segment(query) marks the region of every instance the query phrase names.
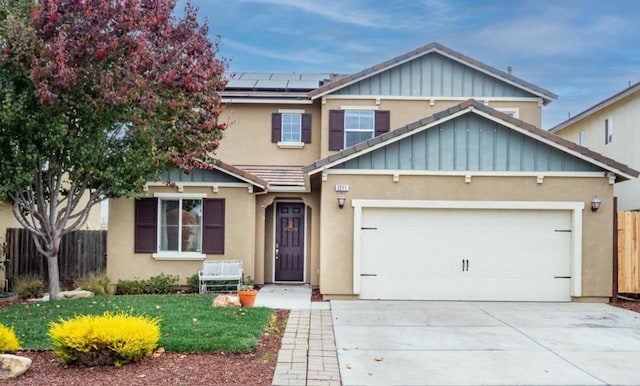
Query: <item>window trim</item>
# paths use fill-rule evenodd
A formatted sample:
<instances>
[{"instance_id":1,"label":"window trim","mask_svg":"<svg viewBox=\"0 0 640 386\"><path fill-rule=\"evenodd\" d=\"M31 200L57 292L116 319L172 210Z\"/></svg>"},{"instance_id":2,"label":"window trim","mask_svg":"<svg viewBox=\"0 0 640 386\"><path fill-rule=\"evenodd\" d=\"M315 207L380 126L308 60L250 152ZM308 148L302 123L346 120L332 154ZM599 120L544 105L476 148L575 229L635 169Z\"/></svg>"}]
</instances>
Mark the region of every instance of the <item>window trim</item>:
<instances>
[{"instance_id":1,"label":"window trim","mask_svg":"<svg viewBox=\"0 0 640 386\"><path fill-rule=\"evenodd\" d=\"M161 206L160 204L161 200L182 199L199 199L203 201L207 198L207 194L199 193L163 193L155 192L152 197L159 199L158 200L156 219L156 230L157 234L156 239L156 252L152 253L152 258L156 260L203 260L206 258L206 254L199 252L188 252L166 251L161 251L160 248L160 221L159 223ZM201 238L200 242L202 247L203 228L201 225Z\"/></svg>"},{"instance_id":2,"label":"window trim","mask_svg":"<svg viewBox=\"0 0 640 386\"><path fill-rule=\"evenodd\" d=\"M611 144L613 141L614 132L613 129L613 122L612 117L608 117L606 118L605 119L605 145Z\"/></svg>"},{"instance_id":3,"label":"window trim","mask_svg":"<svg viewBox=\"0 0 640 386\"><path fill-rule=\"evenodd\" d=\"M281 143L286 144L294 143L292 144L302 143L302 113L284 112L286 113L280 113L281 121L281 132L280 141L278 141L279 148ZM284 137L285 133L284 123L285 116L297 117L297 136L300 141L285 141Z\"/></svg>"},{"instance_id":4,"label":"window trim","mask_svg":"<svg viewBox=\"0 0 640 386\"><path fill-rule=\"evenodd\" d=\"M156 251L153 255L153 259L175 259L179 258L186 259L196 259L205 258L206 256L202 251L204 221L204 217L202 214L199 235L200 251L189 251L187 252L181 251L182 239L182 217L179 217L178 230L178 251L166 250L161 250L161 221L162 201L179 201L179 207L181 212L182 202L185 200L199 200L200 202L201 210L204 211L204 198L207 196L201 197L196 197L200 194L188 195L190 194L182 195L156 193L159 195L157 209L157 242Z\"/></svg>"},{"instance_id":5,"label":"window trim","mask_svg":"<svg viewBox=\"0 0 640 386\"><path fill-rule=\"evenodd\" d=\"M578 136L578 144L581 146L587 146L585 145L586 139L586 131L584 130L580 130Z\"/></svg>"},{"instance_id":6,"label":"window trim","mask_svg":"<svg viewBox=\"0 0 640 386\"><path fill-rule=\"evenodd\" d=\"M495 107L494 109L497 111L504 113L513 117L514 118L519 119L519 108L511 107ZM513 113L513 115L508 114L510 113Z\"/></svg>"},{"instance_id":7,"label":"window trim","mask_svg":"<svg viewBox=\"0 0 640 386\"><path fill-rule=\"evenodd\" d=\"M365 141L361 141L348 146L347 141L347 137L348 133L370 133L371 137L366 140L369 140L375 137L376 119L376 109L357 109L353 108L344 110L343 135L343 148L348 148ZM354 112L361 113L365 112L367 113L371 113L372 122L371 129L347 129L347 121L349 113L353 113Z\"/></svg>"}]
</instances>

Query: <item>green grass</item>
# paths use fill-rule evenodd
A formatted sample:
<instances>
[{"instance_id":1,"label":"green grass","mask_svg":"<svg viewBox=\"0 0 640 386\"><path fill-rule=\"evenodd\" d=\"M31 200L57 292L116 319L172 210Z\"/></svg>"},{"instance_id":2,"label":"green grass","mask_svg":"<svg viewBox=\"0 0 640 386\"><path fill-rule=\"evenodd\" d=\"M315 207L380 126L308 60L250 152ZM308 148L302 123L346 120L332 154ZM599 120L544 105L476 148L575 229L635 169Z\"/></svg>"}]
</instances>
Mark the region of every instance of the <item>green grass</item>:
<instances>
[{"instance_id":1,"label":"green grass","mask_svg":"<svg viewBox=\"0 0 640 386\"><path fill-rule=\"evenodd\" d=\"M0 323L13 327L23 350L51 350L51 343L47 334L51 322L87 314L101 315L106 311L114 312L125 311L133 314L160 318L161 335L159 346L170 352L245 352L255 349L269 322L269 318L273 313L272 309L259 307L251 308L221 308L212 306L213 295L124 295L120 296L99 296L81 299L70 299L17 305L0 309Z\"/></svg>"}]
</instances>

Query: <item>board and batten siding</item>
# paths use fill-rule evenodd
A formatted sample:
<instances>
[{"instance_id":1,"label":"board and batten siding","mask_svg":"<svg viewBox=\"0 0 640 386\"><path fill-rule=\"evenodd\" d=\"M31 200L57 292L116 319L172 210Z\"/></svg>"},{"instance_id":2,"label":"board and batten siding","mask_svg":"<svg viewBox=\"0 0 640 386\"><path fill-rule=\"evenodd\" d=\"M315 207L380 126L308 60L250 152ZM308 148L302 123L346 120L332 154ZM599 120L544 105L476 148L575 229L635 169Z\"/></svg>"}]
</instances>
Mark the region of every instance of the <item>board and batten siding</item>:
<instances>
[{"instance_id":1,"label":"board and batten siding","mask_svg":"<svg viewBox=\"0 0 640 386\"><path fill-rule=\"evenodd\" d=\"M335 166L336 169L422 170L447 171L527 171L572 172L604 171L601 168L485 118L474 115L465 115L427 129Z\"/></svg>"},{"instance_id":2,"label":"board and batten siding","mask_svg":"<svg viewBox=\"0 0 640 386\"><path fill-rule=\"evenodd\" d=\"M380 95L403 96L444 97L534 97L536 96L500 80L437 53L430 53L394 67L382 72L335 91L333 94L344 95Z\"/></svg>"},{"instance_id":3,"label":"board and batten siding","mask_svg":"<svg viewBox=\"0 0 640 386\"><path fill-rule=\"evenodd\" d=\"M247 183L230 175L214 169L210 170L195 169L188 174L184 173L182 170L175 168L176 169L171 169L162 173L162 180L180 183L190 182L194 183Z\"/></svg>"}]
</instances>

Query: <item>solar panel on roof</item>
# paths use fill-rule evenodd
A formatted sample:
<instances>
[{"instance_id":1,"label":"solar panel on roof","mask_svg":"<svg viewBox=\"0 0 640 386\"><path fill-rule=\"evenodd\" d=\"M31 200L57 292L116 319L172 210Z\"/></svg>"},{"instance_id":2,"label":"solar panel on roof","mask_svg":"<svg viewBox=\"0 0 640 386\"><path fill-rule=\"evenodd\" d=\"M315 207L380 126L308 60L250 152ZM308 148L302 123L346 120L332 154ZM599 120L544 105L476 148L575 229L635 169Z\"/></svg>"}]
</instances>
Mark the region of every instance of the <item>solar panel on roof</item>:
<instances>
[{"instance_id":1,"label":"solar panel on roof","mask_svg":"<svg viewBox=\"0 0 640 386\"><path fill-rule=\"evenodd\" d=\"M239 79L243 79L262 80L268 80L272 74L271 73L267 73L247 72L243 72L245 73L241 73L241 76L237 78Z\"/></svg>"},{"instance_id":2,"label":"solar panel on roof","mask_svg":"<svg viewBox=\"0 0 640 386\"><path fill-rule=\"evenodd\" d=\"M284 80L259 80L256 85L255 87L259 89L285 89L287 86L288 81Z\"/></svg>"},{"instance_id":3,"label":"solar panel on roof","mask_svg":"<svg viewBox=\"0 0 640 386\"><path fill-rule=\"evenodd\" d=\"M306 89L304 90L314 89L319 87L319 81L315 80L303 80L305 81L299 80L301 81L289 81L288 86L289 89Z\"/></svg>"},{"instance_id":4,"label":"solar panel on roof","mask_svg":"<svg viewBox=\"0 0 640 386\"><path fill-rule=\"evenodd\" d=\"M258 81L257 80L247 79L230 79L227 85L228 88L254 88L256 84Z\"/></svg>"},{"instance_id":5,"label":"solar panel on roof","mask_svg":"<svg viewBox=\"0 0 640 386\"><path fill-rule=\"evenodd\" d=\"M292 73L274 73L270 78L270 80L300 80L300 74Z\"/></svg>"},{"instance_id":6,"label":"solar panel on roof","mask_svg":"<svg viewBox=\"0 0 640 386\"><path fill-rule=\"evenodd\" d=\"M309 80L309 81L313 80L314 81L319 81L324 79L328 79L330 76L330 74L299 74L301 75L300 80L305 81Z\"/></svg>"}]
</instances>

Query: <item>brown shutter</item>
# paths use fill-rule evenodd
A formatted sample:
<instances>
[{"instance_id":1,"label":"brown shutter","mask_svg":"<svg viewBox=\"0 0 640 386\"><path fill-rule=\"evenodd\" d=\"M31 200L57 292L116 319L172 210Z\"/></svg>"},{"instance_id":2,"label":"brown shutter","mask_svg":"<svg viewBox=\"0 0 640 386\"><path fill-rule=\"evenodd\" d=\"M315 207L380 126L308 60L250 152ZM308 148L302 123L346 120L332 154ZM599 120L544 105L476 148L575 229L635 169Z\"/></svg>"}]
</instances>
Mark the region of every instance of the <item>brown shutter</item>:
<instances>
[{"instance_id":1,"label":"brown shutter","mask_svg":"<svg viewBox=\"0 0 640 386\"><path fill-rule=\"evenodd\" d=\"M378 136L389 131L390 129L390 111L375 111L375 136Z\"/></svg>"},{"instance_id":2,"label":"brown shutter","mask_svg":"<svg viewBox=\"0 0 640 386\"><path fill-rule=\"evenodd\" d=\"M158 200L154 198L147 198L143 199L135 200L135 220L134 253L153 253L157 252L157 229L158 207Z\"/></svg>"},{"instance_id":3,"label":"brown shutter","mask_svg":"<svg viewBox=\"0 0 640 386\"><path fill-rule=\"evenodd\" d=\"M281 135L282 118L282 114L278 113L273 113L272 116L272 123L271 142L274 143L281 141L282 133Z\"/></svg>"},{"instance_id":4,"label":"brown shutter","mask_svg":"<svg viewBox=\"0 0 640 386\"><path fill-rule=\"evenodd\" d=\"M329 150L339 150L343 149L344 145L344 111L340 110L329 110Z\"/></svg>"},{"instance_id":5,"label":"brown shutter","mask_svg":"<svg viewBox=\"0 0 640 386\"><path fill-rule=\"evenodd\" d=\"M203 199L203 229L202 252L210 254L224 254L225 224L225 199Z\"/></svg>"},{"instance_id":6,"label":"brown shutter","mask_svg":"<svg viewBox=\"0 0 640 386\"><path fill-rule=\"evenodd\" d=\"M303 143L311 143L311 114L306 113L301 115L301 139Z\"/></svg>"}]
</instances>

